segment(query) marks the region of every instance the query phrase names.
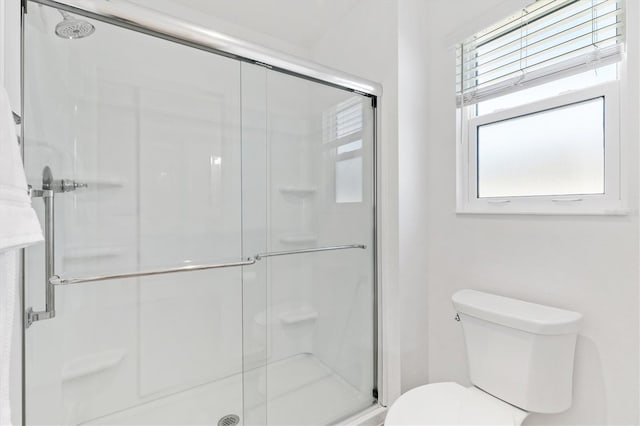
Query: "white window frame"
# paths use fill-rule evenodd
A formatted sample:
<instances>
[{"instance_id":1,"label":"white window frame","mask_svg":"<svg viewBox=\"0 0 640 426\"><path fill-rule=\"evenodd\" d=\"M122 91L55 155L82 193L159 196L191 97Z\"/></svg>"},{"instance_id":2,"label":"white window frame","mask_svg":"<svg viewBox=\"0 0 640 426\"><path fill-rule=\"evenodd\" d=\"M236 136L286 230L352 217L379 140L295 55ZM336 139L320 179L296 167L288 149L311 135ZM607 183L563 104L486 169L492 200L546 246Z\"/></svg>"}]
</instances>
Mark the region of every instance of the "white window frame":
<instances>
[{"instance_id":1,"label":"white window frame","mask_svg":"<svg viewBox=\"0 0 640 426\"><path fill-rule=\"evenodd\" d=\"M458 186L457 213L484 214L545 214L560 215L564 214L593 215L619 215L627 213L621 194L620 119L620 80L565 93L539 101L475 117L475 105L464 107L459 110L459 125ZM534 196L488 197L479 198L477 188L477 130L479 126L541 112L590 100L604 97L605 153L605 189L603 194L556 195Z\"/></svg>"}]
</instances>

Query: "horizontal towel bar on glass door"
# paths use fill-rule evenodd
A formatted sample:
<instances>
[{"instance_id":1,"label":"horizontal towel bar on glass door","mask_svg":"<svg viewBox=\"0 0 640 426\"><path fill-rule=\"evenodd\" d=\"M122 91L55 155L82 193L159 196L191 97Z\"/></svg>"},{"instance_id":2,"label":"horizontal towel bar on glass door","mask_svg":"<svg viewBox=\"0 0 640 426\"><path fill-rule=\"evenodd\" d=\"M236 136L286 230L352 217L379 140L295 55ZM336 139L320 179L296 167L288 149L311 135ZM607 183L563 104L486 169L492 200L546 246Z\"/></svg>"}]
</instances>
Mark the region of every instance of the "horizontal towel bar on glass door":
<instances>
[{"instance_id":1,"label":"horizontal towel bar on glass door","mask_svg":"<svg viewBox=\"0 0 640 426\"><path fill-rule=\"evenodd\" d=\"M66 285L104 281L108 280L119 279L133 278L167 274L205 270L226 268L253 265L257 262L254 258L250 258L245 261L224 263L218 264L191 265L180 267L164 269L117 274L79 278L70 278L66 279L56 275L52 276L49 280L52 285Z\"/></svg>"},{"instance_id":2,"label":"horizontal towel bar on glass door","mask_svg":"<svg viewBox=\"0 0 640 426\"><path fill-rule=\"evenodd\" d=\"M247 266L252 265L263 258L326 251L352 249L366 249L366 245L356 244L348 245L324 247L305 249L285 251L261 253L249 258L244 261L215 264L191 265L181 267L117 274L105 275L80 278L65 278L55 275L49 278L49 282L53 285L68 285L104 281L118 279L134 278L151 276L186 272Z\"/></svg>"},{"instance_id":3,"label":"horizontal towel bar on glass door","mask_svg":"<svg viewBox=\"0 0 640 426\"><path fill-rule=\"evenodd\" d=\"M304 249L284 251L273 252L269 252L255 255L255 260L261 260L262 258L271 257L299 254L327 251L337 250L354 249L366 249L366 246L361 244L354 244L352 245L345 245L324 247Z\"/></svg>"}]
</instances>

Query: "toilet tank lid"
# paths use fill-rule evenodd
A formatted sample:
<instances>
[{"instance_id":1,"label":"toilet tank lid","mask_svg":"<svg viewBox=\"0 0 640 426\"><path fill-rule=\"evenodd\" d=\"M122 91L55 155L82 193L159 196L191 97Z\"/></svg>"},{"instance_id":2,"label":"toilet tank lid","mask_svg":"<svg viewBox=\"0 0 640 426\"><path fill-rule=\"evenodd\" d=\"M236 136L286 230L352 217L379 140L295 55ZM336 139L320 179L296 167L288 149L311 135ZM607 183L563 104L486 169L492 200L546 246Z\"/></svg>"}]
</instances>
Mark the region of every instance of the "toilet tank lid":
<instances>
[{"instance_id":1,"label":"toilet tank lid","mask_svg":"<svg viewBox=\"0 0 640 426\"><path fill-rule=\"evenodd\" d=\"M550 335L557 335L577 333L580 328L582 317L580 313L514 299L474 290L466 289L456 292L452 297L453 305L459 313L465 314L479 319L535 334Z\"/></svg>"}]
</instances>

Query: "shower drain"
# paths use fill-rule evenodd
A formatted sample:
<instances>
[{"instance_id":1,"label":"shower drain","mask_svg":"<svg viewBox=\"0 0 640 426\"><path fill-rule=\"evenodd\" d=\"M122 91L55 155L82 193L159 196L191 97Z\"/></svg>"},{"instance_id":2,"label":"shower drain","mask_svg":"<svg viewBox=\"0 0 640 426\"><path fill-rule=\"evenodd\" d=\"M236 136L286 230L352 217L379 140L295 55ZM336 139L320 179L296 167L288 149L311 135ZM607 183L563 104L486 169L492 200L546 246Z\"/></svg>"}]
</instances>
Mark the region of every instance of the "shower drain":
<instances>
[{"instance_id":1,"label":"shower drain","mask_svg":"<svg viewBox=\"0 0 640 426\"><path fill-rule=\"evenodd\" d=\"M217 424L219 426L233 426L238 425L240 421L240 417L234 414L229 414L231 415L226 415L221 418L220 419Z\"/></svg>"}]
</instances>

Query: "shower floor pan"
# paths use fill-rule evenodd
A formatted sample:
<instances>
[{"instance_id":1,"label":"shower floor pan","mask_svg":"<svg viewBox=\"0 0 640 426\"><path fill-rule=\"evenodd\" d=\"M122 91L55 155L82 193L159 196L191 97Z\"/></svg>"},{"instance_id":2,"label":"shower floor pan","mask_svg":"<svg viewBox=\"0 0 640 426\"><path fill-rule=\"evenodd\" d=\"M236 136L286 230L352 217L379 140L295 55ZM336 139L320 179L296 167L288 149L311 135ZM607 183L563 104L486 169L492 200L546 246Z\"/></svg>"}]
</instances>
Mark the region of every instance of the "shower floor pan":
<instances>
[{"instance_id":1,"label":"shower floor pan","mask_svg":"<svg viewBox=\"0 0 640 426\"><path fill-rule=\"evenodd\" d=\"M238 397L241 393L243 376L238 374L112 414L89 421L81 424L88 425L216 425L224 416L236 414L240 417L240 425L245 424L245 414L247 418L246 424L263 424L266 415L268 425L328 425L354 414L354 407L365 409L373 404L373 400L364 395L311 354L300 354L268 365L269 400L265 401L264 395L265 383L260 369L250 370L245 375L245 380L249 383L255 383L254 396L245 389L246 413L242 412L242 408Z\"/></svg>"}]
</instances>

